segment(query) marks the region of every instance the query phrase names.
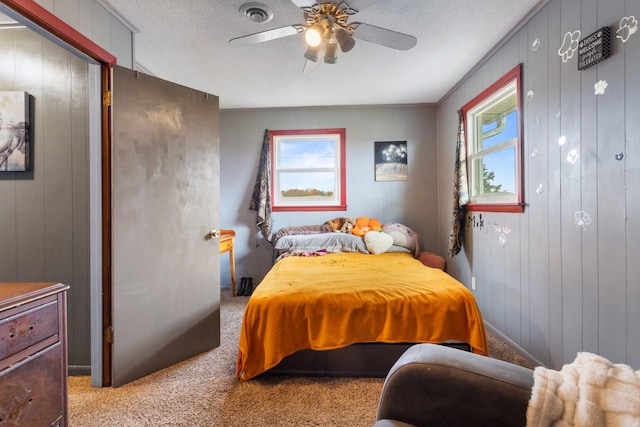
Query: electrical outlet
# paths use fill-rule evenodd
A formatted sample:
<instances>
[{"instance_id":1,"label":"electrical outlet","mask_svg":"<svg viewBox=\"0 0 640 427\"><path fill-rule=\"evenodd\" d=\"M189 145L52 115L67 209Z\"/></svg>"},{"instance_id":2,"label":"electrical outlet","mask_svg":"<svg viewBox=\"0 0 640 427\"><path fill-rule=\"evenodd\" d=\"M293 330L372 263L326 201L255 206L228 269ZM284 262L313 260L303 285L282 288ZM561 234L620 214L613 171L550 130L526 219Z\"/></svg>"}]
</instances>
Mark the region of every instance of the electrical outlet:
<instances>
[{"instance_id":1,"label":"electrical outlet","mask_svg":"<svg viewBox=\"0 0 640 427\"><path fill-rule=\"evenodd\" d=\"M471 287L473 291L476 291L476 278L474 277L472 277L471 283Z\"/></svg>"}]
</instances>

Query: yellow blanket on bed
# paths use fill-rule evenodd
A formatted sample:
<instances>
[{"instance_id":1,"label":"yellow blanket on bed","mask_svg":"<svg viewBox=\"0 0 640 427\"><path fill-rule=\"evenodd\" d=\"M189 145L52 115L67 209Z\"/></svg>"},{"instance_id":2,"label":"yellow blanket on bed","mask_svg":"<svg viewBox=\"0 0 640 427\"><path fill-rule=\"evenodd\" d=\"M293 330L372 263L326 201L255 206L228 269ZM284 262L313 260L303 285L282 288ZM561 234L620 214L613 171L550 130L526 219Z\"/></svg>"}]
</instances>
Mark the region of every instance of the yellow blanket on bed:
<instances>
[{"instance_id":1,"label":"yellow blanket on bed","mask_svg":"<svg viewBox=\"0 0 640 427\"><path fill-rule=\"evenodd\" d=\"M488 355L488 348L482 316L472 293L459 282L441 270L427 267L407 253L387 253L376 255L356 253L345 253L311 257L288 257L276 263L253 293L246 307L242 324L236 374L242 380L248 380L275 366L285 357L303 349L330 350L361 342L406 343L441 343L451 339L469 343L475 353Z\"/></svg>"}]
</instances>

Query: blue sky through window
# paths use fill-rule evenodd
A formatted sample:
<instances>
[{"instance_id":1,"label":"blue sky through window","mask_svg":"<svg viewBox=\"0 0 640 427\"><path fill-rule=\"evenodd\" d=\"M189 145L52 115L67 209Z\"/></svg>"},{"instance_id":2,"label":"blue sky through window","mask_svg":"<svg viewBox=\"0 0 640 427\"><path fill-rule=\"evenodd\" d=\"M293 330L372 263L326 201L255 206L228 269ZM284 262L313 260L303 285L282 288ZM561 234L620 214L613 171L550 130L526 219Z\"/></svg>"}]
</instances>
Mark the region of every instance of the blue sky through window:
<instances>
[{"instance_id":1,"label":"blue sky through window","mask_svg":"<svg viewBox=\"0 0 640 427\"><path fill-rule=\"evenodd\" d=\"M303 169L336 168L336 152L337 148L334 140L326 139L302 139L291 139L280 142L280 189L284 191L294 189L316 189L325 192L336 192L337 178L334 172L308 172L303 173L291 172L286 172L287 169Z\"/></svg>"},{"instance_id":2,"label":"blue sky through window","mask_svg":"<svg viewBox=\"0 0 640 427\"><path fill-rule=\"evenodd\" d=\"M502 185L502 190L511 193L515 193L516 177L516 172L515 168L516 162L515 156L516 154L515 146L508 149L502 150L482 157L488 172L495 172L495 177L491 184L494 185ZM505 129L500 133L483 140L482 145L485 149L506 141L517 137L517 112L514 111L508 115ZM484 126L481 131L486 132L495 128L495 122Z\"/></svg>"}]
</instances>

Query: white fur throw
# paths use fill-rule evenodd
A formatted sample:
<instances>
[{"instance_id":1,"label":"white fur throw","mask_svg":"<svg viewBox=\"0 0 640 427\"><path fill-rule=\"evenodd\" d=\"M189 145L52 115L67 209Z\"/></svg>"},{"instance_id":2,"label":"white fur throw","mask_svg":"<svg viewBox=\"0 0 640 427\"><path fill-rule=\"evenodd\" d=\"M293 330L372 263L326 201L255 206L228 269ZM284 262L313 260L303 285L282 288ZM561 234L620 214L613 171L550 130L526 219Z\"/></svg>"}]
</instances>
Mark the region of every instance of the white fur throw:
<instances>
[{"instance_id":1,"label":"white fur throw","mask_svg":"<svg viewBox=\"0 0 640 427\"><path fill-rule=\"evenodd\" d=\"M572 364L564 365L560 371L549 370L543 367L537 367L534 371L534 384L527 411L527 427L555 426L559 427L572 426L590 427L595 426L609 426L640 427L640 371L634 371L631 367L621 364L614 364L602 357L591 353L580 352Z\"/></svg>"}]
</instances>

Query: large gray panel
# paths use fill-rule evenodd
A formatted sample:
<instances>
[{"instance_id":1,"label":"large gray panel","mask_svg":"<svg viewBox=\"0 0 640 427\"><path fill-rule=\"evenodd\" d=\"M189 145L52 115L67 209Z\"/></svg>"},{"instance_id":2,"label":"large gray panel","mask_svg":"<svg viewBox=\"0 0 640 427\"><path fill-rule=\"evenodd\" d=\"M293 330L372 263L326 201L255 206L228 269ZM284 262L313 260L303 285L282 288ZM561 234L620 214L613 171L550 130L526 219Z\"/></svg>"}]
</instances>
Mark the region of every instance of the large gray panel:
<instances>
[{"instance_id":1,"label":"large gray panel","mask_svg":"<svg viewBox=\"0 0 640 427\"><path fill-rule=\"evenodd\" d=\"M627 295L626 259L624 252L627 245L626 237L625 190L625 164L616 160L614 156L623 150L625 139L625 128L623 119L625 115L625 86L625 67L623 52L617 49L612 58L597 65L598 78L609 82L605 94L597 98L598 176L598 243L599 253L598 272L600 287L599 312L599 353L615 362L627 360L627 307L625 303ZM596 28L618 22L624 14L624 0L606 2L598 2L598 20Z\"/></svg>"},{"instance_id":2,"label":"large gray panel","mask_svg":"<svg viewBox=\"0 0 640 427\"><path fill-rule=\"evenodd\" d=\"M219 283L219 242L203 238L211 228L218 228L219 170L218 98L162 80L115 66L113 89L113 301L114 312L113 385L117 386L218 346L220 342Z\"/></svg>"},{"instance_id":3,"label":"large gray panel","mask_svg":"<svg viewBox=\"0 0 640 427\"><path fill-rule=\"evenodd\" d=\"M561 198L561 261L561 297L560 301L561 307L552 314L552 324L561 324L563 328L553 328L556 342L561 342L563 351L554 358L554 363L567 363L572 361L582 346L582 270L577 267L581 265L581 239L584 231L589 231L576 225L576 212L582 212L581 169L585 154L581 146L581 75L577 68L577 55L560 66L560 135L567 140L564 144L555 148L560 152ZM561 27L563 33L581 27L580 14L570 12L580 10L582 0L567 0L562 2L561 17L562 15Z\"/></svg>"}]
</instances>

